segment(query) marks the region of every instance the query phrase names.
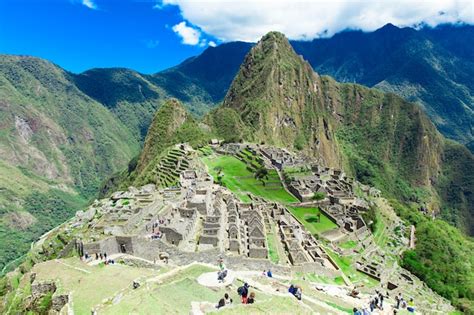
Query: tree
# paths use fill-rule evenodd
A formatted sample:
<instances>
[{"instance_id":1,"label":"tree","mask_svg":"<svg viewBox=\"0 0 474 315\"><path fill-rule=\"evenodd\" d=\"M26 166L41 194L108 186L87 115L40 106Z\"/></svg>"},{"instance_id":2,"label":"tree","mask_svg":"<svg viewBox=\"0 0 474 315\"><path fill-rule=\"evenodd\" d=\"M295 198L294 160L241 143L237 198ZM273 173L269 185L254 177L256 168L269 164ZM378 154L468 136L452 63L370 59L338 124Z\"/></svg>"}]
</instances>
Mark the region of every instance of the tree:
<instances>
[{"instance_id":1,"label":"tree","mask_svg":"<svg viewBox=\"0 0 474 315\"><path fill-rule=\"evenodd\" d=\"M316 201L318 201L323 200L326 196L324 192L317 192L313 195L312 199Z\"/></svg>"},{"instance_id":2,"label":"tree","mask_svg":"<svg viewBox=\"0 0 474 315\"><path fill-rule=\"evenodd\" d=\"M255 178L258 179L262 180L263 178L267 177L268 173L268 170L266 168L262 167L261 167L257 169L255 173Z\"/></svg>"}]
</instances>

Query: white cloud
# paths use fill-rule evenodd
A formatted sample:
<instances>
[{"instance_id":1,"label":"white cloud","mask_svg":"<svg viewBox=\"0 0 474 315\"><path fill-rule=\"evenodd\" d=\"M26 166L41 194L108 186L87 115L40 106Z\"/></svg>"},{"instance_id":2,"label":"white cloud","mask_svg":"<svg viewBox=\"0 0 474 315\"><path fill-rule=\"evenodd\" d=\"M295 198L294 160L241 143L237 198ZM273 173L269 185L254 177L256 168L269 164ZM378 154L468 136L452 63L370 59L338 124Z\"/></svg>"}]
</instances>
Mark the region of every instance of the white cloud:
<instances>
[{"instance_id":1,"label":"white cloud","mask_svg":"<svg viewBox=\"0 0 474 315\"><path fill-rule=\"evenodd\" d=\"M372 31L388 23L392 23L398 26L411 26L422 23L432 26L442 23L459 22L474 23L474 2L470 0L317 0L310 1L294 0L243 0L239 1L215 0L192 1L188 0L162 0L162 6L175 5L179 7L182 17L206 33L224 41L242 40L247 41L255 41L269 31L275 30L283 32L291 39L312 39L322 35L327 36L348 28ZM190 29L196 32L191 35L192 40L196 45L199 41L199 31L188 27L183 22L178 24L190 34Z\"/></svg>"},{"instance_id":2,"label":"white cloud","mask_svg":"<svg viewBox=\"0 0 474 315\"><path fill-rule=\"evenodd\" d=\"M93 9L94 10L99 8L97 6L93 0L82 0L82 4L90 9Z\"/></svg>"},{"instance_id":3,"label":"white cloud","mask_svg":"<svg viewBox=\"0 0 474 315\"><path fill-rule=\"evenodd\" d=\"M208 44L210 47L215 47L218 45L213 41L209 41Z\"/></svg>"},{"instance_id":4,"label":"white cloud","mask_svg":"<svg viewBox=\"0 0 474 315\"><path fill-rule=\"evenodd\" d=\"M187 25L185 21L182 22L178 24L177 24L172 27L172 30L180 36L183 44L192 45L196 45L200 43L201 32L198 30L192 27Z\"/></svg>"}]
</instances>

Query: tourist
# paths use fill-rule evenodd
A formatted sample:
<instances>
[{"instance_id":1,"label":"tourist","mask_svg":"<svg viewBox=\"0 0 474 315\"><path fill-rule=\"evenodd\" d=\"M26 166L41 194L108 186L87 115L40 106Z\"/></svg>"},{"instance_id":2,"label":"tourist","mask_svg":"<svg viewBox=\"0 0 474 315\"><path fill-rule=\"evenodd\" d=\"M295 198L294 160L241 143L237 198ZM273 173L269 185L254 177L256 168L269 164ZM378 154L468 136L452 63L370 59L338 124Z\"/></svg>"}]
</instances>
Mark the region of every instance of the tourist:
<instances>
[{"instance_id":1,"label":"tourist","mask_svg":"<svg viewBox=\"0 0 474 315\"><path fill-rule=\"evenodd\" d=\"M408 305L407 309L410 313L414 313L415 312L414 301L412 297L408 303Z\"/></svg>"},{"instance_id":2,"label":"tourist","mask_svg":"<svg viewBox=\"0 0 474 315\"><path fill-rule=\"evenodd\" d=\"M369 304L370 312L373 312L375 308L375 303L374 299L371 299Z\"/></svg>"},{"instance_id":3,"label":"tourist","mask_svg":"<svg viewBox=\"0 0 474 315\"><path fill-rule=\"evenodd\" d=\"M247 300L247 304L253 304L255 301L255 293L253 292L251 292L248 299Z\"/></svg>"},{"instance_id":4,"label":"tourist","mask_svg":"<svg viewBox=\"0 0 474 315\"><path fill-rule=\"evenodd\" d=\"M99 257L98 253L95 253L95 259L98 260L99 258Z\"/></svg>"},{"instance_id":5,"label":"tourist","mask_svg":"<svg viewBox=\"0 0 474 315\"><path fill-rule=\"evenodd\" d=\"M362 314L358 309L354 307L353 310L353 315L362 315Z\"/></svg>"},{"instance_id":6,"label":"tourist","mask_svg":"<svg viewBox=\"0 0 474 315\"><path fill-rule=\"evenodd\" d=\"M301 300L302 296L302 290L300 286L296 286L296 288L295 297L299 300Z\"/></svg>"},{"instance_id":7,"label":"tourist","mask_svg":"<svg viewBox=\"0 0 474 315\"><path fill-rule=\"evenodd\" d=\"M292 284L291 284L288 290L288 292L294 296L296 292L296 287Z\"/></svg>"},{"instance_id":8,"label":"tourist","mask_svg":"<svg viewBox=\"0 0 474 315\"><path fill-rule=\"evenodd\" d=\"M247 304L248 289L249 287L248 283L244 283L244 285L238 288L237 291L237 292L241 298L242 304Z\"/></svg>"},{"instance_id":9,"label":"tourist","mask_svg":"<svg viewBox=\"0 0 474 315\"><path fill-rule=\"evenodd\" d=\"M225 299L223 298L221 298L216 306L217 309L219 309L225 306Z\"/></svg>"},{"instance_id":10,"label":"tourist","mask_svg":"<svg viewBox=\"0 0 474 315\"><path fill-rule=\"evenodd\" d=\"M399 309L400 308L400 304L403 299L401 292L396 296L395 301L396 299L396 309Z\"/></svg>"},{"instance_id":11,"label":"tourist","mask_svg":"<svg viewBox=\"0 0 474 315\"><path fill-rule=\"evenodd\" d=\"M229 305L233 303L232 297L231 299L228 293L225 293L224 297L225 303L225 305Z\"/></svg>"},{"instance_id":12,"label":"tourist","mask_svg":"<svg viewBox=\"0 0 474 315\"><path fill-rule=\"evenodd\" d=\"M226 269L224 262L222 258L219 258L218 261L218 265L220 270L223 271Z\"/></svg>"},{"instance_id":13,"label":"tourist","mask_svg":"<svg viewBox=\"0 0 474 315\"><path fill-rule=\"evenodd\" d=\"M403 310L404 309L407 308L407 304L405 300L402 298L401 297L400 306Z\"/></svg>"},{"instance_id":14,"label":"tourist","mask_svg":"<svg viewBox=\"0 0 474 315\"><path fill-rule=\"evenodd\" d=\"M263 275L265 277L267 275L266 270L263 270L262 276Z\"/></svg>"},{"instance_id":15,"label":"tourist","mask_svg":"<svg viewBox=\"0 0 474 315\"><path fill-rule=\"evenodd\" d=\"M272 273L271 270L268 270L267 272L267 276L271 278L272 277Z\"/></svg>"},{"instance_id":16,"label":"tourist","mask_svg":"<svg viewBox=\"0 0 474 315\"><path fill-rule=\"evenodd\" d=\"M107 260L107 254L108 253L104 252L104 260L108 261Z\"/></svg>"},{"instance_id":17,"label":"tourist","mask_svg":"<svg viewBox=\"0 0 474 315\"><path fill-rule=\"evenodd\" d=\"M362 314L363 315L370 315L371 313L367 308L363 308L361 312Z\"/></svg>"},{"instance_id":18,"label":"tourist","mask_svg":"<svg viewBox=\"0 0 474 315\"><path fill-rule=\"evenodd\" d=\"M222 270L224 271L219 271L218 274L218 280L220 283L224 282L224 280L227 275L227 270Z\"/></svg>"},{"instance_id":19,"label":"tourist","mask_svg":"<svg viewBox=\"0 0 474 315\"><path fill-rule=\"evenodd\" d=\"M383 304L384 296L380 291L379 296L379 302L380 300L379 306L380 310L383 310Z\"/></svg>"},{"instance_id":20,"label":"tourist","mask_svg":"<svg viewBox=\"0 0 474 315\"><path fill-rule=\"evenodd\" d=\"M100 260L103 260L103 254L101 253L99 254Z\"/></svg>"}]
</instances>

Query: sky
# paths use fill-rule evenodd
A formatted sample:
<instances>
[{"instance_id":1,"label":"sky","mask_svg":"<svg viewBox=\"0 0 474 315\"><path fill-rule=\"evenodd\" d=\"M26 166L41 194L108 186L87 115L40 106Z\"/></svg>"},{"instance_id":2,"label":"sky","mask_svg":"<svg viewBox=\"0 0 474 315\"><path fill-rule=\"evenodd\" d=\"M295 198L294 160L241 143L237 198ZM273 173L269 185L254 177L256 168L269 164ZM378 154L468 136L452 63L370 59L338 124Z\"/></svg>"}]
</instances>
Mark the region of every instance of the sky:
<instances>
[{"instance_id":1,"label":"sky","mask_svg":"<svg viewBox=\"0 0 474 315\"><path fill-rule=\"evenodd\" d=\"M319 37L326 37L347 29L357 29L372 31L390 23L400 26L435 26L442 23L474 23L474 1L468 0L320 0L307 1L297 0L243 0L239 1L223 0L0 0L0 53L30 55L48 59L70 71L78 73L94 67L126 67L145 73L153 73L176 65L187 58L198 54L208 47L235 40L256 41L267 32L274 30L283 32L291 39L308 40Z\"/></svg>"}]
</instances>

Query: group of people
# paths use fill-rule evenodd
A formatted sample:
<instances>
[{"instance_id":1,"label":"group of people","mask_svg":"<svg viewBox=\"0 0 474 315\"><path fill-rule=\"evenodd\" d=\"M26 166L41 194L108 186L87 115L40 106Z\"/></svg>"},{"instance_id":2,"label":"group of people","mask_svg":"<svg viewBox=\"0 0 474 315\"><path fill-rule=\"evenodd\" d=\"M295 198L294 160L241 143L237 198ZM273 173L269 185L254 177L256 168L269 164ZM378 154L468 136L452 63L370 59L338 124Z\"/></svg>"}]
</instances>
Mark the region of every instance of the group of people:
<instances>
[{"instance_id":1,"label":"group of people","mask_svg":"<svg viewBox=\"0 0 474 315\"><path fill-rule=\"evenodd\" d=\"M253 304L255 301L255 294L254 292L250 292L249 294L249 289L250 287L248 283L244 283L244 285L238 288L237 291L238 295L242 298L241 299L242 304Z\"/></svg>"},{"instance_id":2,"label":"group of people","mask_svg":"<svg viewBox=\"0 0 474 315\"><path fill-rule=\"evenodd\" d=\"M303 299L302 298L302 290L300 286L291 284L288 290L288 292L294 296L299 300Z\"/></svg>"},{"instance_id":3,"label":"group of people","mask_svg":"<svg viewBox=\"0 0 474 315\"><path fill-rule=\"evenodd\" d=\"M380 292L376 291L376 293L371 299L369 303L369 307L371 312L372 312L377 308L379 308L381 310L383 310L383 304L385 296Z\"/></svg>"},{"instance_id":4,"label":"group of people","mask_svg":"<svg viewBox=\"0 0 474 315\"><path fill-rule=\"evenodd\" d=\"M399 308L404 309L406 308L409 312L413 313L415 312L414 299L412 298L411 297L408 303L407 303L403 297L401 293L400 293L395 297L396 305L396 310L401 309Z\"/></svg>"},{"instance_id":5,"label":"group of people","mask_svg":"<svg viewBox=\"0 0 474 315\"><path fill-rule=\"evenodd\" d=\"M103 253L96 253L95 255L95 259L97 260L101 259L99 260L107 260L107 253L105 252Z\"/></svg>"},{"instance_id":6,"label":"group of people","mask_svg":"<svg viewBox=\"0 0 474 315\"><path fill-rule=\"evenodd\" d=\"M273 276L272 272L269 268L268 272L267 270L263 270L262 276L263 275L265 277L267 277L272 278Z\"/></svg>"},{"instance_id":7,"label":"group of people","mask_svg":"<svg viewBox=\"0 0 474 315\"><path fill-rule=\"evenodd\" d=\"M95 260L99 260L104 261L105 266L106 265L111 264L115 264L115 261L112 259L108 259L107 253L105 251L104 253L100 252L101 253L95 253ZM87 252L85 252L83 257L81 257L81 260L83 260L86 262L90 260L88 259L93 259L89 253Z\"/></svg>"},{"instance_id":8,"label":"group of people","mask_svg":"<svg viewBox=\"0 0 474 315\"><path fill-rule=\"evenodd\" d=\"M248 283L244 283L244 285L238 288L237 292L241 299L242 304L253 304L255 301L255 292L249 292L250 287ZM230 297L228 293L225 293L223 298L221 298L216 306L217 309L227 306L233 303L233 301L231 297Z\"/></svg>"},{"instance_id":9,"label":"group of people","mask_svg":"<svg viewBox=\"0 0 474 315\"><path fill-rule=\"evenodd\" d=\"M353 308L353 315L368 315L375 311L373 310L377 309L383 310L384 300L389 295L385 296L380 292L376 291L376 294L371 298L369 303L369 307L360 309L356 308ZM412 297L407 304L400 292L395 298L394 314L398 314L397 313L399 309L406 309L408 312L413 313L415 312L414 301Z\"/></svg>"},{"instance_id":10,"label":"group of people","mask_svg":"<svg viewBox=\"0 0 474 315\"><path fill-rule=\"evenodd\" d=\"M163 235L163 233L159 230L160 225L164 225L165 223L164 219L160 219L162 218L158 219L154 222L151 225L151 239L161 239ZM147 232L149 232L149 228L147 224L145 227L145 228Z\"/></svg>"}]
</instances>

